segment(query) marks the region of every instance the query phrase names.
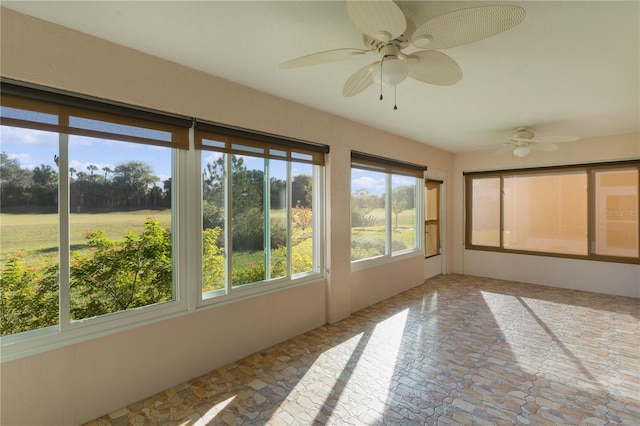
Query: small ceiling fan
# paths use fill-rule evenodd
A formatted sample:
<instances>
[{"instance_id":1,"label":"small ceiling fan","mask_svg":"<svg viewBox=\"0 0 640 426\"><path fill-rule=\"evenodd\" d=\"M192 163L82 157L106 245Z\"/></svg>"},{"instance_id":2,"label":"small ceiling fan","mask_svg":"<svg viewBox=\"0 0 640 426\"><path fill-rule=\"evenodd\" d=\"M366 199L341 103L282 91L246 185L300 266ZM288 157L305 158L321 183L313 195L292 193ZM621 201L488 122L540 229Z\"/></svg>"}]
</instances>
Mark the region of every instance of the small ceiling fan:
<instances>
[{"instance_id":1,"label":"small ceiling fan","mask_svg":"<svg viewBox=\"0 0 640 426\"><path fill-rule=\"evenodd\" d=\"M522 7L510 5L492 5L475 7L454 11L428 20L416 29L412 22L405 17L400 7L390 0L374 1L352 1L347 1L347 12L352 22L363 34L365 49L347 48L337 49L320 52L293 59L280 64L280 68L294 68L327 63L348 59L374 53L378 54L378 60L355 71L347 80L343 87L343 96L348 97L357 95L375 82L388 87L394 87L409 77L421 82L444 86L453 85L462 79L462 70L452 58L437 50L450 48L478 41L503 32L520 23L525 17L525 12Z\"/></svg>"},{"instance_id":2,"label":"small ceiling fan","mask_svg":"<svg viewBox=\"0 0 640 426\"><path fill-rule=\"evenodd\" d=\"M536 136L534 132L524 127L518 127L509 137L509 141L504 143L502 148L498 149L494 155L501 155L509 152L518 157L526 157L532 150L547 151L554 151L558 149L556 143L569 142L579 140L579 137L554 135Z\"/></svg>"}]
</instances>

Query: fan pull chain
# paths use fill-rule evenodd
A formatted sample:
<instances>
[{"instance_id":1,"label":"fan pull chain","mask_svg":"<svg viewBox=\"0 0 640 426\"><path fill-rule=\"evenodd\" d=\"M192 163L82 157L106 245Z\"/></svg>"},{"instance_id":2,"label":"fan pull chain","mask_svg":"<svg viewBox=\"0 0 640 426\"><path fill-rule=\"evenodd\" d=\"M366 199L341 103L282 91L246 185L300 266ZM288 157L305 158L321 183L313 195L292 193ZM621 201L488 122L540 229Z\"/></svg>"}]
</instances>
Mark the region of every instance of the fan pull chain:
<instances>
[{"instance_id":1,"label":"fan pull chain","mask_svg":"<svg viewBox=\"0 0 640 426\"><path fill-rule=\"evenodd\" d=\"M383 73L382 75L383 70L382 66L384 61L384 58L383 58L380 63L380 98L379 98L382 102L383 98L382 90L382 85L383 77L382 79Z\"/></svg>"},{"instance_id":2,"label":"fan pull chain","mask_svg":"<svg viewBox=\"0 0 640 426\"><path fill-rule=\"evenodd\" d=\"M394 108L392 109L396 110L398 109L397 106L397 86L398 85L394 86Z\"/></svg>"}]
</instances>

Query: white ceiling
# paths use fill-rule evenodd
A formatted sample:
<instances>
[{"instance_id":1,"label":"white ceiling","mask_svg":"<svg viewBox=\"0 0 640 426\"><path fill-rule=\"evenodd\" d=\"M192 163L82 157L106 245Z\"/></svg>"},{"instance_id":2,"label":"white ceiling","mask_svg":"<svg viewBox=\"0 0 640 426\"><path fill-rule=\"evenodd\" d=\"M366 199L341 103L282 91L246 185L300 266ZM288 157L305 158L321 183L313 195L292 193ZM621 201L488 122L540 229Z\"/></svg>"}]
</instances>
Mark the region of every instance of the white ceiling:
<instances>
[{"instance_id":1,"label":"white ceiling","mask_svg":"<svg viewBox=\"0 0 640 426\"><path fill-rule=\"evenodd\" d=\"M640 127L640 1L547 1L509 2L525 8L527 16L521 24L506 32L485 40L444 51L461 65L464 77L457 85L446 87L429 85L408 79L397 87L397 111L393 110L393 91L385 89L385 100L379 101L379 88L373 85L355 97L342 97L342 85L353 72L376 58L369 55L340 62L295 69L278 69L281 62L318 51L347 47L362 48L362 36L348 18L345 1L199 1L89 1L75 2L3 1L5 7L112 41L287 99L363 123L453 152L459 152L502 144L516 126L529 126L539 134L556 134L586 137L637 132ZM496 2L455 2L397 1L405 15L419 25L427 19L449 11Z\"/></svg>"}]
</instances>

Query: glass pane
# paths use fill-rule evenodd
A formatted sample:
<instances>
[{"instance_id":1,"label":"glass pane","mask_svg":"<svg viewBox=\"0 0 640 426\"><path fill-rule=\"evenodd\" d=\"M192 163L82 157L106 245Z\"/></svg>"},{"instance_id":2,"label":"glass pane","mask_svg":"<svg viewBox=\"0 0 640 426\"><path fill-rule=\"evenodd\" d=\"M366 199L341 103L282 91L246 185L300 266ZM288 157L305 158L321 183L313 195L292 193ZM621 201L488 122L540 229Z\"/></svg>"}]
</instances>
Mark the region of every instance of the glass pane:
<instances>
[{"instance_id":1,"label":"glass pane","mask_svg":"<svg viewBox=\"0 0 640 426\"><path fill-rule=\"evenodd\" d=\"M386 254L386 225L385 203L386 191L386 174L382 173L352 168L351 173L351 261L380 256Z\"/></svg>"},{"instance_id":2,"label":"glass pane","mask_svg":"<svg viewBox=\"0 0 640 426\"><path fill-rule=\"evenodd\" d=\"M276 160L267 160L269 165L269 180L270 184L269 211L270 265L269 278L272 279L287 276L287 184L287 162Z\"/></svg>"},{"instance_id":3,"label":"glass pane","mask_svg":"<svg viewBox=\"0 0 640 426\"><path fill-rule=\"evenodd\" d=\"M203 284L202 293L225 289L225 186L225 169L226 155L221 153L202 151L202 215L203 237L203 275L202 280Z\"/></svg>"},{"instance_id":4,"label":"glass pane","mask_svg":"<svg viewBox=\"0 0 640 426\"><path fill-rule=\"evenodd\" d=\"M584 171L549 175L533 175L509 177L504 177L504 244L504 248L568 254L587 254L587 176Z\"/></svg>"},{"instance_id":5,"label":"glass pane","mask_svg":"<svg viewBox=\"0 0 640 426\"><path fill-rule=\"evenodd\" d=\"M472 180L472 201L471 212L472 227L471 244L476 245L496 247L500 247L500 178L476 178Z\"/></svg>"},{"instance_id":6,"label":"glass pane","mask_svg":"<svg viewBox=\"0 0 640 426\"><path fill-rule=\"evenodd\" d=\"M397 175L392 175L392 195L391 199L392 221L392 253L400 252L416 248L416 216L415 212L416 186L416 178Z\"/></svg>"},{"instance_id":7,"label":"glass pane","mask_svg":"<svg viewBox=\"0 0 640 426\"><path fill-rule=\"evenodd\" d=\"M75 128L89 130L106 133L151 139L155 139L160 141L171 142L172 138L172 134L171 132L128 125L81 117L75 117L71 116L69 119L69 126Z\"/></svg>"},{"instance_id":8,"label":"glass pane","mask_svg":"<svg viewBox=\"0 0 640 426\"><path fill-rule=\"evenodd\" d=\"M7 335L58 324L59 317L58 308L59 292L57 283L59 242L58 228L59 224L58 205L58 168L56 162L58 154L58 135L54 133L10 127L0 126L2 149L0 156L0 304L0 335Z\"/></svg>"},{"instance_id":9,"label":"glass pane","mask_svg":"<svg viewBox=\"0 0 640 426\"><path fill-rule=\"evenodd\" d=\"M2 106L4 107L0 107L0 116L9 118L22 120L29 121L36 123L41 123L45 124L58 125L58 116L54 114L21 109Z\"/></svg>"},{"instance_id":10,"label":"glass pane","mask_svg":"<svg viewBox=\"0 0 640 426\"><path fill-rule=\"evenodd\" d=\"M620 170L595 171L595 219L596 254L629 257L639 257L638 234L639 219L638 206L638 170L634 169Z\"/></svg>"},{"instance_id":11,"label":"glass pane","mask_svg":"<svg viewBox=\"0 0 640 426\"><path fill-rule=\"evenodd\" d=\"M291 253L292 261L291 270L292 274L307 272L313 270L313 213L312 209L313 195L313 170L314 166L308 164L296 163L291 163L292 171L292 190L291 211L292 228Z\"/></svg>"},{"instance_id":12,"label":"glass pane","mask_svg":"<svg viewBox=\"0 0 640 426\"><path fill-rule=\"evenodd\" d=\"M69 135L71 278L71 320L77 320L174 300L172 275L171 180L172 150L167 148Z\"/></svg>"},{"instance_id":13,"label":"glass pane","mask_svg":"<svg viewBox=\"0 0 640 426\"><path fill-rule=\"evenodd\" d=\"M265 245L264 184L264 177L265 159L247 156L232 155L232 162L232 283L234 287L265 280Z\"/></svg>"},{"instance_id":14,"label":"glass pane","mask_svg":"<svg viewBox=\"0 0 640 426\"><path fill-rule=\"evenodd\" d=\"M426 182L425 225L425 256L433 256L440 253L440 225L439 221L440 201L440 190L441 184L438 182L430 181Z\"/></svg>"}]
</instances>

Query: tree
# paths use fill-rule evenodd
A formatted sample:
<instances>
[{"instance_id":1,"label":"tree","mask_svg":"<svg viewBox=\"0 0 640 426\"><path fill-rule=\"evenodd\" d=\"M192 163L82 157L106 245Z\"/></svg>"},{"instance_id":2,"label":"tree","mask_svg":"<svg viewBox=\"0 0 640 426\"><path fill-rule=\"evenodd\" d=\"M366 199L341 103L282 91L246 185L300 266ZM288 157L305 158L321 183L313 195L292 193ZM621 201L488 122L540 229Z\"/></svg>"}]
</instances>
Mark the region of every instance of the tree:
<instances>
[{"instance_id":1,"label":"tree","mask_svg":"<svg viewBox=\"0 0 640 426\"><path fill-rule=\"evenodd\" d=\"M41 270L25 267L22 256L17 256L8 261L5 267L1 272L0 293L0 335L7 335L54 325L58 323L58 286L56 278L58 270L57 265L49 265Z\"/></svg>"},{"instance_id":2,"label":"tree","mask_svg":"<svg viewBox=\"0 0 640 426\"><path fill-rule=\"evenodd\" d=\"M26 168L22 168L18 160L14 158L10 158L5 152L0 152L0 203L4 206L10 206L25 205L29 204L30 198L30 190L32 183L32 172Z\"/></svg>"},{"instance_id":3,"label":"tree","mask_svg":"<svg viewBox=\"0 0 640 426\"><path fill-rule=\"evenodd\" d=\"M117 196L117 202L121 207L136 208L143 207L143 201L146 201L147 192L154 183L159 181L159 178L153 174L153 169L149 165L139 161L129 161L129 162L116 165L113 173L114 175L113 180L114 192Z\"/></svg>"},{"instance_id":4,"label":"tree","mask_svg":"<svg viewBox=\"0 0 640 426\"><path fill-rule=\"evenodd\" d=\"M398 218L399 214L407 208L407 204L406 200L399 200L394 198L392 201L392 210L395 216L395 228L398 228Z\"/></svg>"},{"instance_id":5,"label":"tree","mask_svg":"<svg viewBox=\"0 0 640 426\"><path fill-rule=\"evenodd\" d=\"M292 183L292 200L291 204L293 208L294 207L299 205L302 207L310 207L312 200L312 176L304 174L294 176Z\"/></svg>"},{"instance_id":6,"label":"tree","mask_svg":"<svg viewBox=\"0 0 640 426\"><path fill-rule=\"evenodd\" d=\"M71 295L72 299L71 314L74 319L86 318L172 300L172 240L170 231L161 227L156 219L148 218L145 222L145 228L140 235L128 234L123 241L113 241L106 238L103 231L99 230L87 234L87 240L92 250L92 256L85 256L74 252L71 270Z\"/></svg>"},{"instance_id":7,"label":"tree","mask_svg":"<svg viewBox=\"0 0 640 426\"><path fill-rule=\"evenodd\" d=\"M38 205L45 206L57 204L58 184L58 172L48 165L42 164L33 170L32 179L32 190L34 202Z\"/></svg>"},{"instance_id":8,"label":"tree","mask_svg":"<svg viewBox=\"0 0 640 426\"><path fill-rule=\"evenodd\" d=\"M312 226L312 220L313 216L311 208L302 206L299 201L297 206L292 209L291 214L294 225L298 226L304 231L308 227Z\"/></svg>"},{"instance_id":9,"label":"tree","mask_svg":"<svg viewBox=\"0 0 640 426\"><path fill-rule=\"evenodd\" d=\"M351 227L362 227L363 230L367 226L375 226L375 218L370 214L377 205L378 203L378 197L370 193L365 189L359 189L351 196Z\"/></svg>"},{"instance_id":10,"label":"tree","mask_svg":"<svg viewBox=\"0 0 640 426\"><path fill-rule=\"evenodd\" d=\"M108 179L108 173L111 173L113 171L110 167L106 166L102 168L102 171L104 171L104 177L105 183Z\"/></svg>"},{"instance_id":11,"label":"tree","mask_svg":"<svg viewBox=\"0 0 640 426\"><path fill-rule=\"evenodd\" d=\"M216 227L203 230L203 291L211 291L224 288L225 279L224 250L217 245L217 240L219 240L221 235L221 228Z\"/></svg>"},{"instance_id":12,"label":"tree","mask_svg":"<svg viewBox=\"0 0 640 426\"><path fill-rule=\"evenodd\" d=\"M98 170L98 167L93 164L89 164L87 167L90 173L90 179L93 183L95 181L94 172Z\"/></svg>"}]
</instances>

